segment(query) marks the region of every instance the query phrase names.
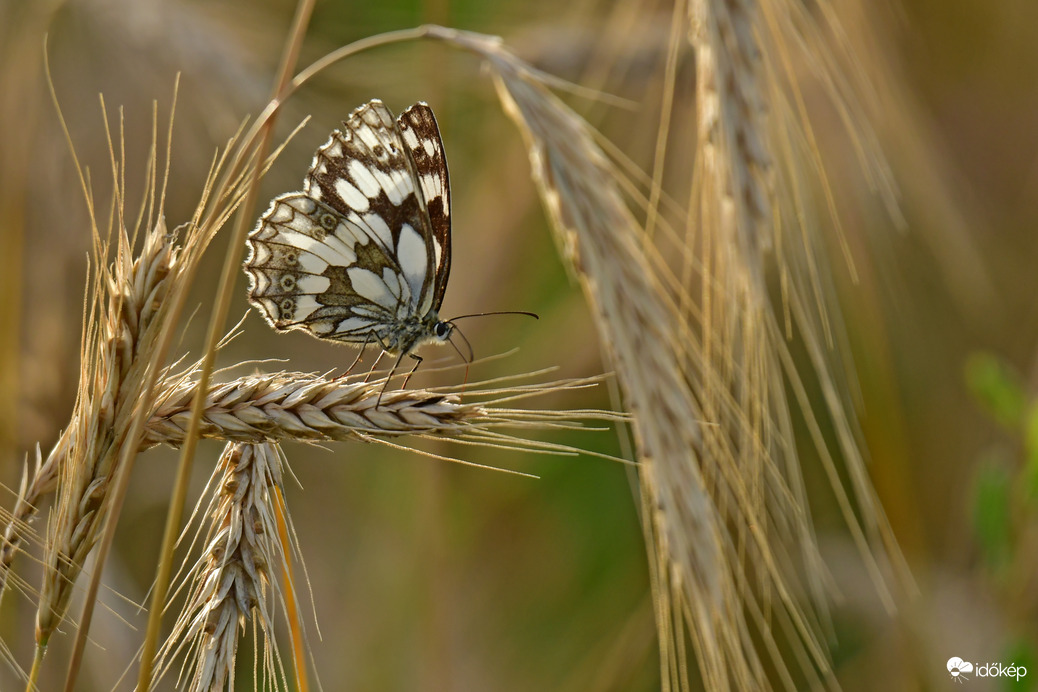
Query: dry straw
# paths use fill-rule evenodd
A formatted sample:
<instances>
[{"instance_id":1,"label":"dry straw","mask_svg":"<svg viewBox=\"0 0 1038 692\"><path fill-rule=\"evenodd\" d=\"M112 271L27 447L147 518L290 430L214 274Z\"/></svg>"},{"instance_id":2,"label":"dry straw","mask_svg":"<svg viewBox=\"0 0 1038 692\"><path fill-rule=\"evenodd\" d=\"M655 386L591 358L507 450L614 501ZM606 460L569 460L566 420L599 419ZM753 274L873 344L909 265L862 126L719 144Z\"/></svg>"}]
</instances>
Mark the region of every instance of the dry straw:
<instances>
[{"instance_id":1,"label":"dry straw","mask_svg":"<svg viewBox=\"0 0 1038 692\"><path fill-rule=\"evenodd\" d=\"M257 666L255 689L288 689L285 667L275 643L273 625L281 587L276 577L287 564L286 552L279 538L279 517L287 517L287 510L280 491L283 486L282 460L277 443L228 443L215 468L209 488L212 495L207 514L209 526L202 557L189 572L190 592L156 668L162 674L179 657L183 664L176 687L194 692L235 689L235 666L240 632L250 620L263 642L263 658Z\"/></svg>"},{"instance_id":2,"label":"dry straw","mask_svg":"<svg viewBox=\"0 0 1038 692\"><path fill-rule=\"evenodd\" d=\"M327 56L291 83L293 89L325 66L364 47L425 36L475 52L488 63L505 109L524 134L534 175L565 256L583 288L620 383L636 437L642 508L657 606L665 690L691 688L686 637L708 690L835 685L821 635L826 625L824 578L798 466L790 409L800 407L879 590L886 588L876 563L889 536L865 474L838 365L839 329L830 313L824 265L807 234L799 232L804 212L802 152L781 144L784 139L810 142L809 130L792 131L800 96L783 97L776 76L788 57L774 37L790 33L789 16L804 17L786 3L695 1L690 7L690 38L697 55L699 150L685 236L659 222L663 235L684 245L682 271L674 272L627 203L637 192L602 151L590 126L546 89L551 82L488 37L431 27L374 38ZM279 491L283 465L275 444L284 440L391 441L402 436L447 437L463 442L553 452L574 451L524 438L530 430L570 427L582 420L616 420L617 415L592 411L549 411L511 408L514 400L589 383L576 381L506 387L494 382L467 387L465 401L452 391L387 391L378 404L382 385L289 372L244 377L209 386L206 365L175 376L166 368L184 300L202 252L249 190L256 129L234 157L217 156L196 213L176 234L167 232L162 213L165 179L154 151L148 166L148 195L135 218L125 216L125 164L111 150L114 197L109 223L99 223L85 175L82 186L93 221L92 271L82 338L82 373L74 415L53 449L27 470L0 554L6 584L17 549L42 499L57 489L46 536L44 574L37 619L37 649L30 683L36 680L49 637L65 619L70 593L108 518L115 515L137 451L159 444L192 446L191 427L200 435L229 441L211 485L207 550L190 571L189 600L155 662L163 675L180 659L182 681L197 689L220 689L232 680L239 626L251 620L262 635L259 687L288 686L286 668L269 634L275 608L295 587L274 577L290 552L273 527L288 516ZM845 494L785 341L793 330L803 340L852 478L852 493ZM775 253L787 325L778 318L769 294L769 249ZM792 190L792 211L776 195Z\"/></svg>"},{"instance_id":3,"label":"dry straw","mask_svg":"<svg viewBox=\"0 0 1038 692\"><path fill-rule=\"evenodd\" d=\"M93 263L82 342L82 375L72 420L50 452L28 467L6 529L0 567L8 585L17 553L42 502L57 491L45 538L43 583L39 591L35 657L29 684L36 680L51 635L66 619L71 593L113 507L112 483L126 459L133 460L137 452L158 444L182 446L189 426L191 402L198 391L198 366L178 375L160 366L178 323L173 292L187 290L203 249L241 197L244 177L231 173L224 194L209 196L226 158L216 159L195 218L175 233L164 226L154 150L148 169L149 195L136 219L125 218L121 170L125 168L111 147L115 196L110 227L94 229ZM274 441L386 440L402 437L449 437L465 443L573 455L577 450L525 437L534 431L576 427L583 421L617 422L624 417L609 412L515 408L515 402L537 395L594 385L595 378L530 384L473 383L465 387L465 401L454 391L383 390L384 379L366 382L285 371L267 375L251 375L207 387L201 411L200 435L233 442L218 467L228 477L214 485L213 534L188 608L163 649L160 662L168 667L176 653L185 654L193 689L220 689L233 663L239 622L253 617L265 633L271 618L258 595L277 587L267 566L284 546L242 543L243 538L277 537L269 525L250 524L252 533L228 535L225 527L271 514L270 487L280 487L280 462L270 446ZM269 642L262 649L267 664L279 659ZM285 672L279 668L276 686L284 684ZM138 240L134 229L149 224Z\"/></svg>"},{"instance_id":4,"label":"dry straw","mask_svg":"<svg viewBox=\"0 0 1038 692\"><path fill-rule=\"evenodd\" d=\"M519 398L593 385L597 379L570 380L503 388L477 382L465 387L465 400L448 390L390 390L383 394L384 378L367 382L290 372L248 376L211 387L206 395L199 432L202 437L256 443L269 440L326 441L357 441L404 436L444 437L468 441L487 440L496 435L503 444L554 451L567 451L549 444L509 437L503 430L521 428L544 428L569 425L578 420L618 421L623 417L609 412L586 411L517 409L500 405ZM197 383L191 379L169 389L151 418L144 437L144 445L163 444L178 446L183 442Z\"/></svg>"},{"instance_id":5,"label":"dry straw","mask_svg":"<svg viewBox=\"0 0 1038 692\"><path fill-rule=\"evenodd\" d=\"M80 379L72 418L50 454L27 474L6 532L2 566L6 578L23 530L44 495L57 488L57 498L46 530L43 583L40 589L36 631L36 652L31 677L34 681L52 632L64 621L71 594L87 555L93 550L113 509L117 512L121 497L111 492L116 479L127 477L139 436L154 401L155 386L173 334L183 297L207 243L236 205L242 192L240 176L233 176L215 199L210 195L224 159L216 157L195 216L177 232L167 231L163 215L166 174L159 167L157 118L153 120L153 146L146 170L146 195L135 217L127 215L125 164L114 152L125 151L121 128L115 137L108 131L113 196L106 222L100 220L85 173L77 168L92 223L92 270L86 298L82 339Z\"/></svg>"},{"instance_id":6,"label":"dry straw","mask_svg":"<svg viewBox=\"0 0 1038 692\"><path fill-rule=\"evenodd\" d=\"M799 195L785 210L775 201L776 173L787 191L804 182L801 164L789 149L769 145L776 133L795 136L789 117L767 118L778 89L774 82L775 57L760 42L767 29L753 0L723 3L701 1L690 6L690 39L696 51L699 143L688 227L684 239L660 222L670 240L684 245L683 271L676 277L629 208L624 193L635 189L601 151L591 127L545 88L553 82L516 58L495 38L431 27L431 35L480 54L489 64L505 109L524 134L535 179L566 258L580 281L617 374L635 431L645 523L655 587L665 689L690 688L685 637L690 637L701 676L709 690L836 686L822 637L827 625L827 575L819 554L802 485L786 387L793 392L878 592L890 603L887 581L876 560L900 558L863 468L863 458L846 406L847 385L834 374L840 355L834 344L824 267L803 225L805 212ZM776 249L786 310L806 346L827 407L822 414L813 412L786 343L786 332L771 305L766 276L768 249ZM820 415L833 421L851 479L853 501L845 491L816 417ZM794 10L767 3L768 22ZM798 234L781 235L783 213ZM791 646L792 655L780 655L779 646Z\"/></svg>"}]
</instances>

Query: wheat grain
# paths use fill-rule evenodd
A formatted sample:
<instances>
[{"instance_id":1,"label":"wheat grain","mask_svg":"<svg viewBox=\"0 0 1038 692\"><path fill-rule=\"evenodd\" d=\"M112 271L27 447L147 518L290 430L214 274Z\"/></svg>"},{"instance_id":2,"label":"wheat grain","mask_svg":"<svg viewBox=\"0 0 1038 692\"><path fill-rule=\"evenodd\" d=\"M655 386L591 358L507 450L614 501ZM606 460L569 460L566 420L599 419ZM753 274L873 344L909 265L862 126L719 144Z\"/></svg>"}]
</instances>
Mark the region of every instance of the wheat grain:
<instances>
[{"instance_id":1,"label":"wheat grain","mask_svg":"<svg viewBox=\"0 0 1038 692\"><path fill-rule=\"evenodd\" d=\"M146 234L141 255L134 260L127 232L119 231L113 264L100 270L95 288L96 323L86 337L82 378L72 424L57 448L67 447L67 454L53 457L61 490L47 540L47 558L37 618L37 639L44 645L55 627L62 620L74 582L85 559L95 543L108 510L106 492L116 468L128 423L142 397L143 369L163 322L163 314L170 287L170 277L178 256L161 221ZM107 256L108 249L102 241L96 251L98 259ZM45 478L54 472L52 466L36 476Z\"/></svg>"},{"instance_id":2,"label":"wheat grain","mask_svg":"<svg viewBox=\"0 0 1038 692\"><path fill-rule=\"evenodd\" d=\"M420 390L389 390L382 394L384 381L361 382L289 372L271 374L248 376L211 387L205 400L200 433L204 437L243 442L361 440L376 436L429 435L463 438L500 428L541 427L578 424L581 419L617 420L621 417L608 412L522 409L505 408L498 405L518 394L528 396L588 385L595 380L576 380L537 384L524 390L490 388L474 382L465 389L472 402L464 403L457 394ZM144 447L160 444L179 446L183 441L196 384L191 380L172 387L162 398L148 425L143 442Z\"/></svg>"},{"instance_id":3,"label":"wheat grain","mask_svg":"<svg viewBox=\"0 0 1038 692\"><path fill-rule=\"evenodd\" d=\"M500 47L499 43L479 36L451 32L446 37L482 54L492 66L504 106L525 136L535 177L566 256L576 270L595 315L601 337L613 358L628 408L633 415L642 482L653 493L648 517L656 528L668 574L676 563L684 576L681 606L695 610L691 618L704 678L723 689L731 671L734 687L748 689L759 684L759 676L743 661L736 624L740 619L731 566L725 556L725 531L695 459L702 445L702 409L687 386L681 360L682 322L675 303L657 279L658 269L642 248L636 223L615 185L612 170L582 121L538 83L534 73Z\"/></svg>"},{"instance_id":4,"label":"wheat grain","mask_svg":"<svg viewBox=\"0 0 1038 692\"><path fill-rule=\"evenodd\" d=\"M665 689L689 687L683 640L688 632L703 680L709 689L766 689L775 675L786 689L797 686L786 661L779 655L771 620L784 622L799 672L812 684L832 684L827 655L817 636L824 607L818 586L824 574L806 508L782 383L782 366L764 285L764 250L775 241L769 236L770 160L760 131L764 110L752 75L745 84L733 84L731 69L722 84L705 84L705 99L717 111L703 131L715 167L696 179L721 202L703 211L704 238L713 245L698 273L704 292L698 309L682 282L672 275L627 207L615 171L580 118L545 89L538 74L506 51L496 39L433 27L430 34L476 52L488 61L505 108L525 137L536 182L565 255L580 280L617 373L636 434L646 530L656 594ZM737 69L758 68L749 3L730 3L714 34L724 38L723 48L745 52ZM809 585L818 613L805 610L798 597L801 583ZM741 124L722 112L722 99L743 118ZM715 54L703 70L732 57Z\"/></svg>"},{"instance_id":5,"label":"wheat grain","mask_svg":"<svg viewBox=\"0 0 1038 692\"><path fill-rule=\"evenodd\" d=\"M763 253L772 247L772 167L766 117L767 113L761 50L758 39L757 0L733 0L725 2L694 0L690 4L690 38L695 48L699 148L697 164L714 184L721 199L716 227L708 230L719 235L725 247L736 248L741 255L740 264L754 283L758 301L765 299Z\"/></svg>"},{"instance_id":6,"label":"wheat grain","mask_svg":"<svg viewBox=\"0 0 1038 692\"><path fill-rule=\"evenodd\" d=\"M167 231L163 215L165 180L159 173L156 145L150 153L145 181L145 197L136 219L126 214L124 163L115 152L126 150L120 138L118 148L108 132L113 191L111 210L106 227L99 224L86 174L76 165L91 221L92 253L80 351L81 366L75 407L68 426L45 461L36 465L31 480L24 480L17 505L6 530L1 572L6 579L18 546L20 533L33 516L41 497L56 487L58 494L45 537L44 571L37 612L36 657L31 675L34 680L51 634L64 619L72 589L81 573L83 562L101 537L102 528L118 513L139 442L138 433L153 406L155 383L176 329L180 307L205 247L242 197L242 176L231 174L225 186L213 196L214 180L223 170L227 152L213 163L193 220L174 233ZM94 599L87 597L82 621L87 624ZM74 653L69 678L73 680L78 661ZM157 143L157 116L153 113L153 142Z\"/></svg>"},{"instance_id":7,"label":"wheat grain","mask_svg":"<svg viewBox=\"0 0 1038 692\"><path fill-rule=\"evenodd\" d=\"M282 485L281 459L274 443L251 444L229 443L220 456L210 486L214 491L209 513L209 527L204 556L188 576L193 585L189 596L160 655L155 683L171 668L177 655L183 654L183 667L178 687L183 687L186 679L192 692L215 692L235 688L235 662L240 631L250 619L264 639L263 659L258 668L267 679L255 683L260 689L278 689L277 681L286 679L273 643L273 612L279 585L275 576L286 563L286 556L278 537L277 515L288 512L277 491Z\"/></svg>"},{"instance_id":8,"label":"wheat grain","mask_svg":"<svg viewBox=\"0 0 1038 692\"><path fill-rule=\"evenodd\" d=\"M279 373L270 375L250 376L212 387L206 398L200 436L247 442L270 440L359 440L369 433L396 435L434 432L463 426L481 417L479 406L460 403L457 398L418 391L387 392L378 405L381 383L354 383L299 373ZM190 405L196 385L192 382L175 388L165 397L152 418L144 439L146 445L160 444L179 446L183 439L190 413Z\"/></svg>"}]
</instances>

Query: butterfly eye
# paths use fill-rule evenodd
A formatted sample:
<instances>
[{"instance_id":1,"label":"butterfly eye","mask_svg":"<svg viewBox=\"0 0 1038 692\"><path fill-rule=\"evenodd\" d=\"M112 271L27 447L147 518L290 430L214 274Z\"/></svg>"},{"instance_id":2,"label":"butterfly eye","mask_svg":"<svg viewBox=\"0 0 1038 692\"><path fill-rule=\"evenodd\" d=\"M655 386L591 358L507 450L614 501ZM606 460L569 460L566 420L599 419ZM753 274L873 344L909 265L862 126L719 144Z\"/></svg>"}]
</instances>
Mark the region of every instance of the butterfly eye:
<instances>
[{"instance_id":1,"label":"butterfly eye","mask_svg":"<svg viewBox=\"0 0 1038 692\"><path fill-rule=\"evenodd\" d=\"M452 329L452 325L450 325L445 322L438 322L434 327L434 333L435 337L441 340L445 340L449 335Z\"/></svg>"}]
</instances>

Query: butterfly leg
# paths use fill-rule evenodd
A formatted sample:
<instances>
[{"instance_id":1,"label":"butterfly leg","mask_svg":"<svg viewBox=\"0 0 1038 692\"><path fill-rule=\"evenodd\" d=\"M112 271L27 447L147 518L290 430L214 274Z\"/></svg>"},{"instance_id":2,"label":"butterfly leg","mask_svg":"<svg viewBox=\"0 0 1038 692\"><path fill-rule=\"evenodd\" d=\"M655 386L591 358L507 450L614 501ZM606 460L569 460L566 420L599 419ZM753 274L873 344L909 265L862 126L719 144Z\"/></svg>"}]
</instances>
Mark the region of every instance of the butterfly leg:
<instances>
[{"instance_id":1,"label":"butterfly leg","mask_svg":"<svg viewBox=\"0 0 1038 692\"><path fill-rule=\"evenodd\" d=\"M412 376L418 368L421 363L423 362L423 358L413 353L408 353L409 356L416 361L414 366L405 378L400 388L406 388L407 384ZM399 365L399 359L398 362Z\"/></svg>"},{"instance_id":2,"label":"butterfly leg","mask_svg":"<svg viewBox=\"0 0 1038 692\"><path fill-rule=\"evenodd\" d=\"M405 354L401 353L394 364L388 375L376 401L376 409L380 405L381 399ZM383 354L379 356L379 360L386 353L383 350ZM404 383L406 386L406 378Z\"/></svg>"},{"instance_id":3,"label":"butterfly leg","mask_svg":"<svg viewBox=\"0 0 1038 692\"><path fill-rule=\"evenodd\" d=\"M386 352L383 350L378 356L372 366L369 370L363 381L365 383L369 381L372 375L375 371Z\"/></svg>"},{"instance_id":4,"label":"butterfly leg","mask_svg":"<svg viewBox=\"0 0 1038 692\"><path fill-rule=\"evenodd\" d=\"M368 334L368 340L373 336L381 348L382 350L369 370L363 381L363 382L367 383L377 368L383 357L389 350L386 344L377 333L372 332ZM368 343L366 340L365 345Z\"/></svg>"},{"instance_id":5,"label":"butterfly leg","mask_svg":"<svg viewBox=\"0 0 1038 692\"><path fill-rule=\"evenodd\" d=\"M361 346L356 358L346 370L342 376L345 377L350 374L360 361L364 355L365 351L371 340L371 334L369 333Z\"/></svg>"}]
</instances>

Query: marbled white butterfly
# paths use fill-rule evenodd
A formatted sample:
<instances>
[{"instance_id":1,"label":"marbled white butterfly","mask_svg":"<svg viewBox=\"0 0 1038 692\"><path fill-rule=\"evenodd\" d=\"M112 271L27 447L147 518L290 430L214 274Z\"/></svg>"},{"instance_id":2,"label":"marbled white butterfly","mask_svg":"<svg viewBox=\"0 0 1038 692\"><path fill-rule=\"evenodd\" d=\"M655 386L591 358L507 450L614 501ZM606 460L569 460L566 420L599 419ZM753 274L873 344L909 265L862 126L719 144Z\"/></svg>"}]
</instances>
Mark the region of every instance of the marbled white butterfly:
<instances>
[{"instance_id":1,"label":"marbled white butterfly","mask_svg":"<svg viewBox=\"0 0 1038 692\"><path fill-rule=\"evenodd\" d=\"M277 196L248 237L249 254L244 267L250 278L249 300L276 330L302 329L319 338L361 344L377 343L386 353L417 356L411 352L422 343L447 341L454 326L438 317L450 270L450 202L447 166L438 127L431 109L424 101L412 105L395 120L381 100L373 100L355 110L344 123L316 153L301 190Z\"/></svg>"}]
</instances>

